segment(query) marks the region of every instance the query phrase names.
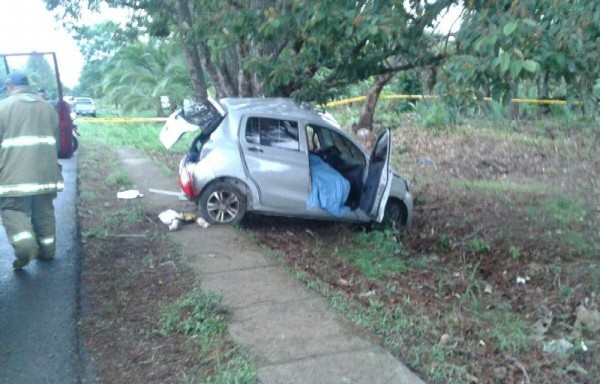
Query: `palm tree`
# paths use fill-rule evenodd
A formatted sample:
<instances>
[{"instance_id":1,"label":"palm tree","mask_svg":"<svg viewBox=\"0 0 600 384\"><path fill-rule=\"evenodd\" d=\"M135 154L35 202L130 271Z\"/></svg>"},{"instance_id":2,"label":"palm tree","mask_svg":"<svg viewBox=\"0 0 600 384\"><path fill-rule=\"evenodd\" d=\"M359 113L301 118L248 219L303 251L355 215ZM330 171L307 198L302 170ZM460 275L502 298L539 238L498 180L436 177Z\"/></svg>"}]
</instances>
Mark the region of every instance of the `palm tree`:
<instances>
[{"instance_id":1,"label":"palm tree","mask_svg":"<svg viewBox=\"0 0 600 384\"><path fill-rule=\"evenodd\" d=\"M162 107L160 97L166 95L174 102L179 103L186 97L193 94L189 82L189 74L183 53L177 50L177 46L166 41L150 41L146 43L138 42L124 46L108 62L103 78L102 87L106 99L119 106L121 113L125 114L148 109L154 109L159 117L165 116L165 112Z\"/></svg>"}]
</instances>

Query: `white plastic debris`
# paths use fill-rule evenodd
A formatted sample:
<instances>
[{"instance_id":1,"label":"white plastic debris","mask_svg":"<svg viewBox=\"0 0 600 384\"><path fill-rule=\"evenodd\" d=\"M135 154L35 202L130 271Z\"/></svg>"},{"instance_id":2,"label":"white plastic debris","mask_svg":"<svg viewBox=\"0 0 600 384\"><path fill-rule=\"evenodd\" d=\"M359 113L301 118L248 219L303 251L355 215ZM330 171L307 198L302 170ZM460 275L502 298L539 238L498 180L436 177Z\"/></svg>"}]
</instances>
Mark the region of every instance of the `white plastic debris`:
<instances>
[{"instance_id":1,"label":"white plastic debris","mask_svg":"<svg viewBox=\"0 0 600 384\"><path fill-rule=\"evenodd\" d=\"M167 225L171 225L171 224L174 220L178 220L182 218L181 214L171 209L170 209L160 213L158 216L161 221L162 222Z\"/></svg>"},{"instance_id":2,"label":"white plastic debris","mask_svg":"<svg viewBox=\"0 0 600 384\"><path fill-rule=\"evenodd\" d=\"M121 191L117 193L117 198L122 199L134 199L139 197L143 197L144 195L137 190L131 190Z\"/></svg>"},{"instance_id":3,"label":"white plastic debris","mask_svg":"<svg viewBox=\"0 0 600 384\"><path fill-rule=\"evenodd\" d=\"M443 334L440 339L439 343L437 344L444 346L445 346L449 345L452 339L450 335L448 334Z\"/></svg>"},{"instance_id":4,"label":"white plastic debris","mask_svg":"<svg viewBox=\"0 0 600 384\"><path fill-rule=\"evenodd\" d=\"M170 231L174 231L178 229L181 223L181 220L177 219L174 219L168 226L168 227Z\"/></svg>"},{"instance_id":5,"label":"white plastic debris","mask_svg":"<svg viewBox=\"0 0 600 384\"><path fill-rule=\"evenodd\" d=\"M522 285L526 283L526 279L522 277L518 276L516 280L516 282L518 285Z\"/></svg>"},{"instance_id":6,"label":"white plastic debris","mask_svg":"<svg viewBox=\"0 0 600 384\"><path fill-rule=\"evenodd\" d=\"M196 220L197 224L203 228L207 229L210 225L203 217L199 216Z\"/></svg>"},{"instance_id":7,"label":"white plastic debris","mask_svg":"<svg viewBox=\"0 0 600 384\"><path fill-rule=\"evenodd\" d=\"M201 225L199 219L195 213L191 212L187 212L181 213L176 211L172 209L167 210L162 212L158 215L160 220L166 225L167 225L170 231L174 231L180 228L181 224L190 223L196 221ZM208 227L208 223L204 221L205 225L205 228Z\"/></svg>"},{"instance_id":8,"label":"white plastic debris","mask_svg":"<svg viewBox=\"0 0 600 384\"><path fill-rule=\"evenodd\" d=\"M543 348L543 352L546 353L563 355L570 351L575 346L564 338L559 340L553 340L549 342L544 344Z\"/></svg>"}]
</instances>

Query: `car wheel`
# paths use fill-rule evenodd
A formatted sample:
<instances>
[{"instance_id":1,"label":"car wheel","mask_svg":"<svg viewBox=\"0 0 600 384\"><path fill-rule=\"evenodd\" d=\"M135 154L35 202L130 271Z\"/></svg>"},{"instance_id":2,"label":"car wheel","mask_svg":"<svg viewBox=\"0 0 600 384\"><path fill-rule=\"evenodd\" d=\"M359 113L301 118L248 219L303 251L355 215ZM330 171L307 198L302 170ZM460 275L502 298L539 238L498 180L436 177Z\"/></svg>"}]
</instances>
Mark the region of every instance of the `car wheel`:
<instances>
[{"instance_id":1,"label":"car wheel","mask_svg":"<svg viewBox=\"0 0 600 384\"><path fill-rule=\"evenodd\" d=\"M407 218L407 210L404 204L396 200L388 200L385 207L384 216L380 226L386 229L391 229L394 231L405 229L405 225Z\"/></svg>"},{"instance_id":2,"label":"car wheel","mask_svg":"<svg viewBox=\"0 0 600 384\"><path fill-rule=\"evenodd\" d=\"M72 150L73 152L77 151L78 147L78 139L74 136L72 137L73 141L73 148Z\"/></svg>"},{"instance_id":3,"label":"car wheel","mask_svg":"<svg viewBox=\"0 0 600 384\"><path fill-rule=\"evenodd\" d=\"M235 185L225 182L218 182L211 185L203 191L200 197L199 202L200 211L203 218L212 224L238 224L243 218L246 211L246 199L242 192Z\"/></svg>"}]
</instances>

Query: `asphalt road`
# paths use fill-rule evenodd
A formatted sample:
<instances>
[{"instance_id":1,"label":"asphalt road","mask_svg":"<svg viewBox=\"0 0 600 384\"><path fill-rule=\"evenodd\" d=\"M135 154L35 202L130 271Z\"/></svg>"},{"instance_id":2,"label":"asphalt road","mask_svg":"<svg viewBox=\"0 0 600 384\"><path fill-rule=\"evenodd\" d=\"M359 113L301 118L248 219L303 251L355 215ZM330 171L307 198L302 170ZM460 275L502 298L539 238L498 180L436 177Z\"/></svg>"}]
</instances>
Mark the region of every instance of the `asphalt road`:
<instances>
[{"instance_id":1,"label":"asphalt road","mask_svg":"<svg viewBox=\"0 0 600 384\"><path fill-rule=\"evenodd\" d=\"M14 253L9 244L4 229L0 230L0 384L31 383L79 383L85 374L80 356L76 328L79 309L79 279L80 264L76 202L77 190L77 159L75 155L72 159L61 160L65 182L65 188L54 201L57 220L57 250L55 260L48 262L33 261L21 271L13 271L12 264Z\"/></svg>"}]
</instances>

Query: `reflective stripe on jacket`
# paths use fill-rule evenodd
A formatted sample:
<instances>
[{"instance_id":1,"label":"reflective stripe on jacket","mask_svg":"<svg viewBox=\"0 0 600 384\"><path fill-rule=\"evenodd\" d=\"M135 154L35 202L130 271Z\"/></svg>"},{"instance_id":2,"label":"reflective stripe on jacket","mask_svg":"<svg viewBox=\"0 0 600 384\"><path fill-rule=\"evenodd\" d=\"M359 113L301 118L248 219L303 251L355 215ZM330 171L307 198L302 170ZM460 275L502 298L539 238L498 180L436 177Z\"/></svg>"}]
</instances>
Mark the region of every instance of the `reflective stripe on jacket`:
<instances>
[{"instance_id":1,"label":"reflective stripe on jacket","mask_svg":"<svg viewBox=\"0 0 600 384\"><path fill-rule=\"evenodd\" d=\"M8 98L0 102L0 196L25 196L57 192L63 189L63 180L57 154L58 130L58 116L53 106L43 99L32 93L29 87L22 86L13 88Z\"/></svg>"}]
</instances>

